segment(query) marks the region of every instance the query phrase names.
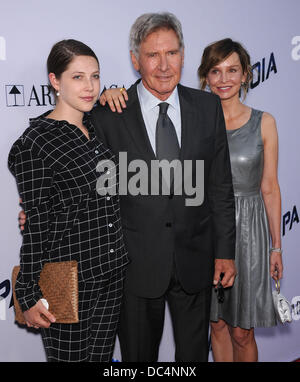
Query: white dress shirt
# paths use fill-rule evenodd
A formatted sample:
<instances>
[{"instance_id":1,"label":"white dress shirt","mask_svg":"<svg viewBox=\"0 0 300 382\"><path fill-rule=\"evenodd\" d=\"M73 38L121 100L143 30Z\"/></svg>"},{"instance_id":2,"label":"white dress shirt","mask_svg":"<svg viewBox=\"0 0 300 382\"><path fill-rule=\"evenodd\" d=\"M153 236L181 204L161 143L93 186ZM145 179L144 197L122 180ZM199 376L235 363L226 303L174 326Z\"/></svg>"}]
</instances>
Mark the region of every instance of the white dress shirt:
<instances>
[{"instance_id":1,"label":"white dress shirt","mask_svg":"<svg viewBox=\"0 0 300 382\"><path fill-rule=\"evenodd\" d=\"M154 153L156 153L156 142L155 138L156 134L156 126L159 114L159 103L164 102L169 103L167 113L174 125L180 147L181 143L181 119L180 106L177 86L169 97L169 98L164 101L157 98L146 89L141 80L137 86L137 92L139 100L141 107L142 114L145 124L149 139Z\"/></svg>"}]
</instances>

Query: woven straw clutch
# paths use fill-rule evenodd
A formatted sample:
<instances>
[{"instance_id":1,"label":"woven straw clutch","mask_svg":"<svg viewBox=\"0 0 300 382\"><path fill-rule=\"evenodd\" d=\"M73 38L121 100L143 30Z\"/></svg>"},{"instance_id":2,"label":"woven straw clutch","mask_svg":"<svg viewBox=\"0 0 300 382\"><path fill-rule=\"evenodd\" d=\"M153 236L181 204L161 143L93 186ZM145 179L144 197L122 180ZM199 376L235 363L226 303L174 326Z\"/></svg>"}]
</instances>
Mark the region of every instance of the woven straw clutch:
<instances>
[{"instance_id":1,"label":"woven straw clutch","mask_svg":"<svg viewBox=\"0 0 300 382\"><path fill-rule=\"evenodd\" d=\"M56 317L56 323L75 323L79 322L78 315L78 276L77 261L66 261L64 262L60 262L46 263L40 273L39 286L42 292L43 296L47 301L49 305L49 311ZM16 298L15 287L17 277L20 270L20 266L14 266L12 276L13 295L15 311L15 320L21 324L25 324L25 320L19 304Z\"/></svg>"}]
</instances>

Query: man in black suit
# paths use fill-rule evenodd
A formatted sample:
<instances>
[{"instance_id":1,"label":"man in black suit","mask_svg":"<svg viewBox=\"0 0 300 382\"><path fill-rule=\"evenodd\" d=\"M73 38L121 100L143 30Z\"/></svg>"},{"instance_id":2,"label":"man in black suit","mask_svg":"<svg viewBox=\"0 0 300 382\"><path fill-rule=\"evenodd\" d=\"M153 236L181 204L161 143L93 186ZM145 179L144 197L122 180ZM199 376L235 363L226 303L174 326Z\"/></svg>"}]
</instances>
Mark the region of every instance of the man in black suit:
<instances>
[{"instance_id":1,"label":"man in black suit","mask_svg":"<svg viewBox=\"0 0 300 382\"><path fill-rule=\"evenodd\" d=\"M99 138L111 148L118 157L120 152L126 153L128 163L134 160L142 160L150 170L152 161L159 159L179 160L182 164L186 161L204 160L204 198L201 205L187 206L185 201L190 197L184 193L179 196L171 186L169 195L131 195L130 191L125 195L121 195L121 213L125 240L131 261L127 269L124 300L120 321L119 336L123 361L157 361L164 320L165 302L168 302L173 325L176 349L175 356L176 361L208 361L208 336L210 301L213 281L218 282L223 272L222 283L224 287L232 286L235 275L234 259L235 243L235 210L229 157L223 113L219 99L215 95L179 85L184 56L183 38L180 23L173 14L154 14L141 15L131 28L131 57L134 68L141 74L141 79L128 90L129 101L122 114L113 114L107 106L94 108L93 119ZM161 136L161 118L168 118L164 128L172 129L165 135ZM161 102L168 102L167 116L161 116ZM194 167L191 174L194 185L199 174ZM154 180L150 176L147 180L149 191ZM169 139L169 146L164 143ZM121 170L125 163L120 163Z\"/></svg>"},{"instance_id":2,"label":"man in black suit","mask_svg":"<svg viewBox=\"0 0 300 382\"><path fill-rule=\"evenodd\" d=\"M197 160L204 160L204 197L201 205L187 206L186 200L190 197L184 193L178 196L174 187L170 189L169 195L131 195L129 189L126 195L121 195L121 213L125 240L131 261L127 269L124 298L120 321L119 337L123 361L157 361L164 320L165 302L168 302L172 319L176 349L175 361L208 361L208 336L210 301L213 282L217 283L223 273L222 285L227 287L232 285L235 277L234 257L235 245L235 209L229 156L223 114L219 98L212 94L179 85L184 56L183 40L180 23L173 14L153 14L141 15L131 28L131 57L134 68L141 74L141 80L131 86L128 92L129 101L122 114L112 113L108 106L94 108L93 118L98 137L111 148L117 157L120 153L126 153L127 161L142 160L150 170L152 161L166 158L179 160L183 165L188 159L195 165ZM167 116L162 117L160 105L163 101L168 103ZM173 131L162 136L158 131L162 127ZM193 185L199 173L194 166L192 172ZM148 178L148 190L156 179ZM166 126L160 123L161 118L167 118ZM171 150L164 143L169 139ZM124 168L124 163L120 163L120 169Z\"/></svg>"},{"instance_id":3,"label":"man in black suit","mask_svg":"<svg viewBox=\"0 0 300 382\"><path fill-rule=\"evenodd\" d=\"M147 175L139 180L145 184L148 192L134 193L122 190L121 201L121 213L124 236L131 261L127 269L124 296L120 320L119 336L123 361L157 361L164 320L165 302L168 302L172 319L176 349L175 361L208 361L208 334L210 303L212 284L218 282L223 273L222 286L227 287L232 286L235 275L234 259L235 243L235 210L228 148L223 114L219 98L212 94L179 85L184 56L184 45L180 23L175 16L167 13L159 14L154 13L140 16L131 28L131 57L134 67L142 77L128 91L129 100L123 114L113 114L108 107L97 106L91 114L98 136L119 158L126 158L126 163L119 162L119 168L123 171L124 166L137 160L148 168L157 160L175 161L177 165L171 181L166 183L170 186L167 196L165 190L159 195L151 194L151 190L164 187L165 177ZM199 188L199 176L203 193L203 203L194 203L186 185L190 181ZM182 182L178 184L177 171L188 162L193 164L190 176L182 175ZM198 167L199 161L204 161L204 168ZM129 183L134 178L127 174Z\"/></svg>"}]
</instances>

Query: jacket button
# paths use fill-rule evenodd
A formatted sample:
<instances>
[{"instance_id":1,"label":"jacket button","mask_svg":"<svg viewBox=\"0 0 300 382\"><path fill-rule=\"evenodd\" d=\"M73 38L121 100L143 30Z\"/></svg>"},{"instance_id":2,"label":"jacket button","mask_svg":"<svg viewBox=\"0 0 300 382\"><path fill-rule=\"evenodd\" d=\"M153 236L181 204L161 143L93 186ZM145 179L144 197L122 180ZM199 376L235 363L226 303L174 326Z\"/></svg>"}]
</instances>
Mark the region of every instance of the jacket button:
<instances>
[{"instance_id":1,"label":"jacket button","mask_svg":"<svg viewBox=\"0 0 300 382\"><path fill-rule=\"evenodd\" d=\"M166 225L166 227L172 227L172 223L171 222L167 222Z\"/></svg>"}]
</instances>

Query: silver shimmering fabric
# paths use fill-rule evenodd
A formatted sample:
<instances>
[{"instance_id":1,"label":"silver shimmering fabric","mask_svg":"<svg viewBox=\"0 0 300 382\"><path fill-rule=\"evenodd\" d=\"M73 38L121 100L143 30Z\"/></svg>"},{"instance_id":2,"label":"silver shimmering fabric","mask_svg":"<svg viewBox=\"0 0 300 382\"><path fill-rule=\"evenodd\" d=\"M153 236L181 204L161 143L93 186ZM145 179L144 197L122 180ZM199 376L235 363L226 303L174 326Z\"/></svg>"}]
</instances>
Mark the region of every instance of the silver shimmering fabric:
<instances>
[{"instance_id":1,"label":"silver shimmering fabric","mask_svg":"<svg viewBox=\"0 0 300 382\"><path fill-rule=\"evenodd\" d=\"M236 210L236 246L235 261L238 274L233 287L225 289L225 299L223 303L218 302L214 290L212 294L211 321L222 319L232 326L247 329L254 327L268 327L276 325L276 320L272 297L271 278L269 270L269 236L268 223L264 205L260 191L260 187L263 169L263 163L264 155L261 134L261 124L262 112L252 108L251 116L248 122L237 130L227 130L227 134L230 153Z\"/></svg>"}]
</instances>

